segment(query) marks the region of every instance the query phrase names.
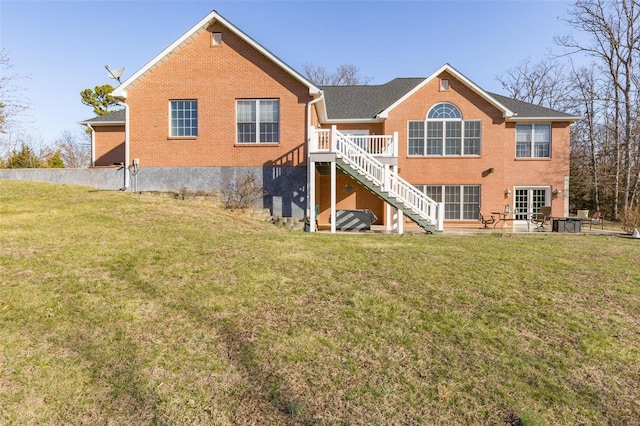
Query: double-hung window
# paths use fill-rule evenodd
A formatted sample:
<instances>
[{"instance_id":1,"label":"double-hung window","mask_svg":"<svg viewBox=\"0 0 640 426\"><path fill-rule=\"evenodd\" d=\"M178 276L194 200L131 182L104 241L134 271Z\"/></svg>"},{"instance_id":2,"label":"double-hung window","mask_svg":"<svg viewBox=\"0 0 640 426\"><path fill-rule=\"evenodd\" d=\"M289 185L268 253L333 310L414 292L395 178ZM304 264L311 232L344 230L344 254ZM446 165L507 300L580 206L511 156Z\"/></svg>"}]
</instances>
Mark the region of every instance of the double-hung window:
<instances>
[{"instance_id":1,"label":"double-hung window","mask_svg":"<svg viewBox=\"0 0 640 426\"><path fill-rule=\"evenodd\" d=\"M481 122L477 120L462 120L462 115L459 109L452 104L445 102L436 105L430 110L425 121L408 121L408 155L413 156L479 156L481 151Z\"/></svg>"},{"instance_id":2,"label":"double-hung window","mask_svg":"<svg viewBox=\"0 0 640 426\"><path fill-rule=\"evenodd\" d=\"M237 142L238 143L279 143L280 139L280 125L279 100L275 99L245 99L236 101Z\"/></svg>"},{"instance_id":3,"label":"double-hung window","mask_svg":"<svg viewBox=\"0 0 640 426\"><path fill-rule=\"evenodd\" d=\"M172 100L170 103L170 124L169 137L198 137L198 104L197 100Z\"/></svg>"},{"instance_id":4,"label":"double-hung window","mask_svg":"<svg viewBox=\"0 0 640 426\"><path fill-rule=\"evenodd\" d=\"M551 128L549 124L516 124L516 158L550 158Z\"/></svg>"},{"instance_id":5,"label":"double-hung window","mask_svg":"<svg viewBox=\"0 0 640 426\"><path fill-rule=\"evenodd\" d=\"M444 202L445 220L474 220L478 219L478 207L480 204L480 185L415 185L416 188L432 199L437 202Z\"/></svg>"}]
</instances>

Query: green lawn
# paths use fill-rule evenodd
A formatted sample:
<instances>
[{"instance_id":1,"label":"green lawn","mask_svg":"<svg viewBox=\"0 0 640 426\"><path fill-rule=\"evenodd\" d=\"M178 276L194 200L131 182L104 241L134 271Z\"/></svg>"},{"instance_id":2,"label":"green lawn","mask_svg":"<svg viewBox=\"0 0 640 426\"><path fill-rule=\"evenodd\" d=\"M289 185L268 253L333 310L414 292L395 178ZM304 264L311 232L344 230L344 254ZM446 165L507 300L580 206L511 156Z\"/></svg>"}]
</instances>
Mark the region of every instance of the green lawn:
<instances>
[{"instance_id":1,"label":"green lawn","mask_svg":"<svg viewBox=\"0 0 640 426\"><path fill-rule=\"evenodd\" d=\"M283 229L219 209L164 197L100 191L81 187L0 181L0 424L345 424L423 424L428 425L509 424L540 425L638 424L640 415L640 241L618 237L568 234L487 234L472 236L433 235L311 234Z\"/></svg>"}]
</instances>

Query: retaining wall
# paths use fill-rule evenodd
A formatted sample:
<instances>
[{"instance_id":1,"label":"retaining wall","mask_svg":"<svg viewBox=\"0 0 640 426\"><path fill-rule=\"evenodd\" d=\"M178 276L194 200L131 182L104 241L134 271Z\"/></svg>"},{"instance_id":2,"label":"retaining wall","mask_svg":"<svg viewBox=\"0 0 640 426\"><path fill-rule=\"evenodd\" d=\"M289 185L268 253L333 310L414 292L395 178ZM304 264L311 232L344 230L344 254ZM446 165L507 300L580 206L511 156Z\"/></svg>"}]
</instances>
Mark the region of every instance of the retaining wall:
<instances>
[{"instance_id":1,"label":"retaining wall","mask_svg":"<svg viewBox=\"0 0 640 426\"><path fill-rule=\"evenodd\" d=\"M257 181L269 194L255 204L259 207L268 208L273 216L301 218L305 216L307 191L307 170L305 166L285 167L264 166L262 167L156 167L142 168L136 173L130 173L130 182L129 191L138 192L154 191L167 192L178 192L183 188L193 192L200 190L210 192L215 191L219 192L236 179L251 173L255 174ZM85 185L106 190L121 190L124 186L124 168L106 167L104 168L67 169L0 169L0 180L21 180L65 184Z\"/></svg>"}]
</instances>

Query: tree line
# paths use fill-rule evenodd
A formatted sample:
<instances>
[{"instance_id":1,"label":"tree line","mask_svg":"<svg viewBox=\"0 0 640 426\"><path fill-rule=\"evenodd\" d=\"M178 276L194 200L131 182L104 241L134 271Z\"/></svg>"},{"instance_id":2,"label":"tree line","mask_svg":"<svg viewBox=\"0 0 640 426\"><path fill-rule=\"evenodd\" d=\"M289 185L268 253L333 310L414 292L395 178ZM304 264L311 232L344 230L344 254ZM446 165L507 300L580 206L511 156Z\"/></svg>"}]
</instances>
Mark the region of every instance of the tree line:
<instances>
[{"instance_id":1,"label":"tree line","mask_svg":"<svg viewBox=\"0 0 640 426\"><path fill-rule=\"evenodd\" d=\"M612 219L628 220L631 215L639 219L640 175L640 101L640 0L586 0L573 3L565 20L569 28L575 30L575 35L557 36L554 43L565 51L562 55L552 55L536 63L527 61L497 78L510 96L524 101L578 115L583 118L572 127L570 150L571 165L570 178L570 190L571 209L588 209L602 212ZM575 66L577 60L587 60L587 65Z\"/></svg>"},{"instance_id":2,"label":"tree line","mask_svg":"<svg viewBox=\"0 0 640 426\"><path fill-rule=\"evenodd\" d=\"M570 210L585 209L600 211L613 220L636 214L639 218L640 178L640 68L640 0L579 0L571 4L565 22L575 35L557 36L554 43L564 51L536 61L528 60L496 77L508 97L580 116L581 120L572 126L570 149L571 166L570 177ZM57 141L52 150L45 152L35 152L32 145L24 142L12 147L4 146L5 157L0 156L0 167L61 164L54 157L59 157L63 165L69 167L88 166L88 141L69 131ZM318 85L345 85L368 84L373 78L361 75L359 68L353 65L342 65L332 72L319 65L305 64L302 70L308 79ZM17 76L5 73L0 79L0 134L8 126L15 115L27 108L28 104L10 88ZM81 102L93 108L94 114L101 115L110 112L116 104L111 95L112 88L109 84L81 91ZM4 51L0 51L0 66L7 68L8 60ZM575 63L587 63L579 66Z\"/></svg>"}]
</instances>

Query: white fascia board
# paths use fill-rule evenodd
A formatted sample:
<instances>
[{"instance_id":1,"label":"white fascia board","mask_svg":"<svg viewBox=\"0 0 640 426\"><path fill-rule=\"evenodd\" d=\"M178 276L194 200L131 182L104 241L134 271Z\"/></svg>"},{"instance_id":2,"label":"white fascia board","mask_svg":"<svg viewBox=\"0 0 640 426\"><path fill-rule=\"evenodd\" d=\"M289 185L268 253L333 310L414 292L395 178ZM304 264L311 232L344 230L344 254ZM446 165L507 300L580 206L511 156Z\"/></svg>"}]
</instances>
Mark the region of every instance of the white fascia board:
<instances>
[{"instance_id":1,"label":"white fascia board","mask_svg":"<svg viewBox=\"0 0 640 426\"><path fill-rule=\"evenodd\" d=\"M443 72L445 71L452 75L484 99L501 111L504 118L514 116L514 112L510 110L491 96L485 91L447 63L445 64L393 104L379 114L378 117L386 119L390 111L391 111Z\"/></svg>"},{"instance_id":2,"label":"white fascia board","mask_svg":"<svg viewBox=\"0 0 640 426\"><path fill-rule=\"evenodd\" d=\"M125 121L102 121L98 122L86 121L82 121L78 124L85 125L90 125L93 127L99 126L103 126L112 125L110 126L117 125L125 125Z\"/></svg>"},{"instance_id":3,"label":"white fascia board","mask_svg":"<svg viewBox=\"0 0 640 426\"><path fill-rule=\"evenodd\" d=\"M368 118L348 119L328 119L322 122L322 124L347 124L352 123L356 124L369 123L379 123L384 122L384 119L379 117L372 118Z\"/></svg>"},{"instance_id":4,"label":"white fascia board","mask_svg":"<svg viewBox=\"0 0 640 426\"><path fill-rule=\"evenodd\" d=\"M228 21L214 10L205 17L184 34L116 88L112 93L113 96L120 99L126 99L127 95L126 89L131 83L139 78L166 56L176 49L198 31L209 26L215 22L219 22L230 30L236 35L284 70L301 83L309 88L309 95L316 95L321 93L320 89L309 81L296 71L266 49L254 40Z\"/></svg>"},{"instance_id":5,"label":"white fascia board","mask_svg":"<svg viewBox=\"0 0 640 426\"><path fill-rule=\"evenodd\" d=\"M580 116L556 117L521 117L516 115L509 118L505 121L512 122L531 123L540 122L548 123L549 122L574 122L584 119Z\"/></svg>"}]
</instances>

